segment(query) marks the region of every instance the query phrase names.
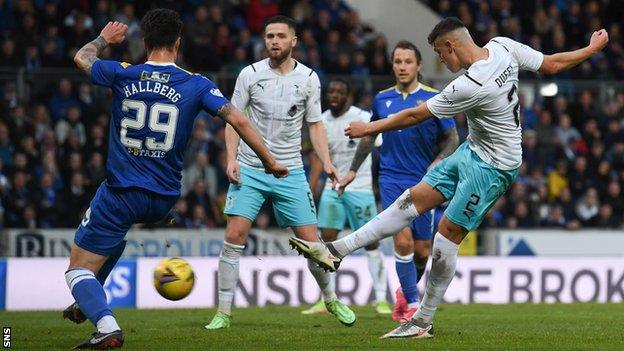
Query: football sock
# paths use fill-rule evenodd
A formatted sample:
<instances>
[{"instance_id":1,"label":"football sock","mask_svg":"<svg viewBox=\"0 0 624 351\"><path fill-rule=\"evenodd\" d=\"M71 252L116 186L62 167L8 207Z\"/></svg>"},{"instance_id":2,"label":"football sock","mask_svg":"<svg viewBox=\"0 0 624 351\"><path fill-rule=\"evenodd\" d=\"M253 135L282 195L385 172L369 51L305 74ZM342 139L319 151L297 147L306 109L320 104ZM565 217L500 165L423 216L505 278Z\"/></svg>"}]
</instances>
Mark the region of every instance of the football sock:
<instances>
[{"instance_id":1,"label":"football sock","mask_svg":"<svg viewBox=\"0 0 624 351\"><path fill-rule=\"evenodd\" d=\"M326 291L335 293L336 289L336 272L331 272L327 275L329 275L329 282L326 288ZM325 294L322 294L322 298L324 299L323 295ZM308 263L310 262L309 260Z\"/></svg>"},{"instance_id":2,"label":"football sock","mask_svg":"<svg viewBox=\"0 0 624 351\"><path fill-rule=\"evenodd\" d=\"M308 267L311 273L315 279L318 285L321 290L324 301L327 302L331 301L337 298L334 288L331 284L331 280L330 273L326 271L313 261L308 260Z\"/></svg>"},{"instance_id":3,"label":"football sock","mask_svg":"<svg viewBox=\"0 0 624 351\"><path fill-rule=\"evenodd\" d=\"M94 273L89 270L82 268L74 268L65 272L66 281L75 300L78 304L82 312L92 323L98 327L98 331L105 333L120 329L116 322L110 309L107 303L107 299L103 287L96 279ZM111 317L106 319L100 324L100 320L107 316Z\"/></svg>"},{"instance_id":4,"label":"football sock","mask_svg":"<svg viewBox=\"0 0 624 351\"><path fill-rule=\"evenodd\" d=\"M433 260L427 283L426 289L419 309L413 318L422 320L427 323L431 323L436 310L440 303L447 289L455 274L457 255L459 245L452 242L439 233L436 233L433 246L432 254Z\"/></svg>"},{"instance_id":5,"label":"football sock","mask_svg":"<svg viewBox=\"0 0 624 351\"><path fill-rule=\"evenodd\" d=\"M126 239L121 241L115 248L114 250L107 259L103 265L100 269L96 276L96 278L100 283L103 287L108 276L122 255L127 243Z\"/></svg>"},{"instance_id":6,"label":"football sock","mask_svg":"<svg viewBox=\"0 0 624 351\"><path fill-rule=\"evenodd\" d=\"M224 244L220 256L218 268L218 294L219 298L218 307L218 311L231 316L231 309L239 273L239 259L245 246L224 242Z\"/></svg>"},{"instance_id":7,"label":"football sock","mask_svg":"<svg viewBox=\"0 0 624 351\"><path fill-rule=\"evenodd\" d=\"M413 203L408 189L403 194L399 196L395 202L359 229L343 238L327 244L328 250L341 259L359 248L367 246L384 238L394 235L409 224L411 221L419 216L418 211Z\"/></svg>"},{"instance_id":8,"label":"football sock","mask_svg":"<svg viewBox=\"0 0 624 351\"><path fill-rule=\"evenodd\" d=\"M417 306L418 299L417 280L417 274L413 259L414 253L402 256L395 252L395 268L401 287L401 289L405 297L410 308Z\"/></svg>"},{"instance_id":9,"label":"football sock","mask_svg":"<svg viewBox=\"0 0 624 351\"><path fill-rule=\"evenodd\" d=\"M387 272L385 268L384 259L383 255L379 249L374 250L366 251L368 258L368 266L373 282L373 287L375 292L376 302L386 301L387 285Z\"/></svg>"}]
</instances>

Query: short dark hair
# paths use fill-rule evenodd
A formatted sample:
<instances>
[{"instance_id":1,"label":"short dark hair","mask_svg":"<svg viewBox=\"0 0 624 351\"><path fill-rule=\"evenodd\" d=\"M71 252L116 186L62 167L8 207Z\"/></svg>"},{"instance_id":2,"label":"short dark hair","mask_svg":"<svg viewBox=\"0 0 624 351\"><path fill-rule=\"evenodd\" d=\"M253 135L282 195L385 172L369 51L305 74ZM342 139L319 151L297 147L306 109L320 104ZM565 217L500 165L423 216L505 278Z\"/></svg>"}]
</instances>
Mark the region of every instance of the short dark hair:
<instances>
[{"instance_id":1,"label":"short dark hair","mask_svg":"<svg viewBox=\"0 0 624 351\"><path fill-rule=\"evenodd\" d=\"M466 28L464 24L461 20L456 17L447 17L439 22L433 29L428 36L428 40L429 44L433 44L434 41L440 36L459 28Z\"/></svg>"},{"instance_id":2,"label":"short dark hair","mask_svg":"<svg viewBox=\"0 0 624 351\"><path fill-rule=\"evenodd\" d=\"M265 23L265 29L269 24L280 23L285 24L294 32L296 32L296 22L290 17L282 15L277 15L268 19Z\"/></svg>"},{"instance_id":3,"label":"short dark hair","mask_svg":"<svg viewBox=\"0 0 624 351\"><path fill-rule=\"evenodd\" d=\"M422 56L416 45L409 41L405 40L400 40L395 46L392 51L391 56L392 61L394 61L394 55L396 50L399 49L410 50L414 51L416 59L417 64L421 62L422 60ZM422 76L420 72L418 74L418 81L422 81Z\"/></svg>"},{"instance_id":4,"label":"short dark hair","mask_svg":"<svg viewBox=\"0 0 624 351\"><path fill-rule=\"evenodd\" d=\"M328 85L335 82L337 83L341 83L345 85L347 89L347 94L351 93L351 83L346 78L340 77L332 77L330 80Z\"/></svg>"},{"instance_id":5,"label":"short dark hair","mask_svg":"<svg viewBox=\"0 0 624 351\"><path fill-rule=\"evenodd\" d=\"M177 40L181 35L182 27L182 22L178 13L170 9L158 8L148 11L142 18L140 26L143 34L146 48L148 51L161 48L172 48Z\"/></svg>"}]
</instances>

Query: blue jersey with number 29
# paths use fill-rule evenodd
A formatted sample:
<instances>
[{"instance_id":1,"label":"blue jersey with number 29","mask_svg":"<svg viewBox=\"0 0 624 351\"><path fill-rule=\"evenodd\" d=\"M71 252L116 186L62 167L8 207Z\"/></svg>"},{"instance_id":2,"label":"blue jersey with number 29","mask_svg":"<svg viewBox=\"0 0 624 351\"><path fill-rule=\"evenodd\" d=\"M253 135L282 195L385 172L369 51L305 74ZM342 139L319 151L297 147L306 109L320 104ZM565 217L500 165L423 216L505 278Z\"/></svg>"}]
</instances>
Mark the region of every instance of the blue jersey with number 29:
<instances>
[{"instance_id":1,"label":"blue jersey with number 29","mask_svg":"<svg viewBox=\"0 0 624 351\"><path fill-rule=\"evenodd\" d=\"M164 195L179 195L184 152L198 112L203 109L214 116L220 108L228 102L213 82L198 74L192 74L171 63L161 63L149 62L138 65L131 65L114 61L98 60L92 65L91 78L94 84L112 88L112 105L107 166L107 184L113 187L124 188L137 187Z\"/></svg>"}]
</instances>

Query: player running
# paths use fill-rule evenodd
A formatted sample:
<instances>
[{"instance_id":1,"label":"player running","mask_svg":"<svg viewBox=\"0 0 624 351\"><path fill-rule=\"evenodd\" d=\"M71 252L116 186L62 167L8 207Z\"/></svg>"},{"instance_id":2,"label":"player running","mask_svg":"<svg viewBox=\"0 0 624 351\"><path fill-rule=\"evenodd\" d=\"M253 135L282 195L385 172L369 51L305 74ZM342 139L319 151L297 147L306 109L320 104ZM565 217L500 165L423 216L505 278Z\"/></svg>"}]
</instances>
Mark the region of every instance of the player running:
<instances>
[{"instance_id":1,"label":"player running","mask_svg":"<svg viewBox=\"0 0 624 351\"><path fill-rule=\"evenodd\" d=\"M395 131L383 132L383 144L381 149L379 185L383 208L387 208L406 190L421 180L429 168L452 153L458 147L459 139L453 118L429 119L422 123ZM424 272L430 252L434 221L432 211L427 211L393 236L395 255L395 268L401 285L396 292L396 302L392 311L392 318L397 321L408 321L416 311L418 304L418 294L417 285ZM396 80L396 85L377 94L374 99L372 121L388 118L401 111L421 104L436 95L438 91L421 83L420 70L422 66L421 54L415 45L408 41L399 41L392 51L393 72ZM340 182L341 187L346 187L354 178L363 161L373 148L377 133L363 137L352 160L350 170ZM436 155L439 140L442 145Z\"/></svg>"},{"instance_id":2,"label":"player running","mask_svg":"<svg viewBox=\"0 0 624 351\"><path fill-rule=\"evenodd\" d=\"M352 230L356 230L367 222L377 214L376 202L372 189L372 161L370 155L364 158L362 170L345 191L335 191L331 179L328 179L320 199L318 214L318 225L321 230L322 237L325 242L336 240L340 231L342 231L347 221ZM369 122L371 117L370 113L351 105L350 96L351 90L350 85L346 80L335 78L328 83L327 94L329 109L323 113L323 119L327 128L329 152L332 163L338 166L340 174L346 174L360 140L355 140L344 136L344 129L353 121ZM365 247L368 260L368 266L373 282L373 287L375 294L375 308L378 314L391 314L390 305L386 300L387 284L387 273L384 263L384 257L379 249L379 243L374 243ZM314 190L322 171L322 163L314 157L310 177L310 183ZM306 310L302 311L303 314L312 314L326 312L325 303L321 300ZM335 291L336 274L331 272L331 281L328 289Z\"/></svg>"},{"instance_id":3,"label":"player running","mask_svg":"<svg viewBox=\"0 0 624 351\"><path fill-rule=\"evenodd\" d=\"M78 67L88 75L94 84L112 88L112 110L107 167L107 179L100 186L76 233L65 278L76 303L64 311L64 317L80 323L86 317L98 328L91 338L75 347L79 349L100 349L121 347L124 341L123 334L108 305L103 286L107 276L121 255L126 243L123 239L130 227L137 222L155 222L165 217L179 197L183 154L200 108L221 117L233 127L259 155L266 170L277 177L288 176L288 169L277 162L247 119L225 99L214 83L201 75L189 73L174 64L179 49L182 23L177 12L165 9L153 9L144 16L141 23L148 60L145 64L131 65L122 62L99 60L98 56L108 45L122 43L128 26L118 22L108 23L97 38L80 49L74 59Z\"/></svg>"},{"instance_id":4,"label":"player running","mask_svg":"<svg viewBox=\"0 0 624 351\"><path fill-rule=\"evenodd\" d=\"M243 69L237 79L232 101L235 106L246 112L248 117L259 129L272 154L290 169L290 177L277 180L266 176L260 168L262 164L245 143L239 143L239 138L232 128L226 127L226 145L228 157L227 172L230 183L224 212L228 215L224 245L220 255L218 274L219 299L217 312L205 329L218 329L229 328L231 321L231 309L239 273L239 260L253 222L264 202L270 197L278 224L282 227L291 227L297 237L311 242L318 241L314 200L304 173L301 155L301 130L304 119L308 124L311 142L316 153L323 163L323 168L330 178L336 181L338 174L329 157L326 132L321 113L320 99L321 95L319 78L315 72L292 58L292 51L297 42L294 19L283 16L275 16L267 21L264 33L265 46L269 53L268 58L250 65ZM322 291L326 307L343 325L352 326L356 319L355 314L337 298L330 284L330 275L316 263L308 260L308 266Z\"/></svg>"},{"instance_id":5,"label":"player running","mask_svg":"<svg viewBox=\"0 0 624 351\"><path fill-rule=\"evenodd\" d=\"M516 177L522 160L521 131L517 90L519 70L537 71L547 74L555 74L571 68L601 51L608 42L608 33L603 29L593 33L588 46L574 51L545 55L527 46L504 37L495 37L483 47L476 46L465 26L459 19L452 17L443 20L435 26L427 39L450 71L456 74L461 68L467 71L454 80L438 95L417 107L405 110L390 118L369 123L354 122L345 130L346 134L355 138L385 131L399 129L422 122L433 116L451 116L461 112L466 114L469 125L469 137L454 153L431 169L420 183L405 192L389 207L357 231L342 239L324 245L291 238L291 244L325 267L336 269L343 257L359 248L393 234L415 218L446 201L450 201L434 239L432 266L425 293L418 310L410 321L385 334L382 338L431 338L434 334L432 322L436 310L455 273L458 247L468 231L477 228L490 208L505 192Z\"/></svg>"}]
</instances>

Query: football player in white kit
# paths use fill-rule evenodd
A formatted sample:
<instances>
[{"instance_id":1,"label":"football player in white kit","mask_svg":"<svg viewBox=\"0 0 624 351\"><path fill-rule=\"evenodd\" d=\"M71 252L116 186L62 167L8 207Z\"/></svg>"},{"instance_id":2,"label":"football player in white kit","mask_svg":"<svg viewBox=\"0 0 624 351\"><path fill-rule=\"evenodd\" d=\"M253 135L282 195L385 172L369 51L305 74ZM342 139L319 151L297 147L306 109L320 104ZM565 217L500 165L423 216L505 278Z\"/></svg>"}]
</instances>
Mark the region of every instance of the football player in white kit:
<instances>
[{"instance_id":1,"label":"football player in white kit","mask_svg":"<svg viewBox=\"0 0 624 351\"><path fill-rule=\"evenodd\" d=\"M516 177L522 160L521 131L517 91L519 70L555 74L571 68L601 51L608 42L608 33L603 29L593 33L587 46L574 51L545 55L525 45L504 37L493 38L483 47L477 46L464 25L459 19L452 17L443 20L435 26L427 39L450 72L467 71L451 82L439 95L416 107L404 110L392 117L371 123L353 122L344 132L355 139L374 133L404 128L434 116L453 116L462 112L468 117L469 137L455 152L432 168L421 182L404 193L389 207L357 231L341 239L325 245L312 243L307 247L299 239L291 238L290 242L299 252L304 252L325 267L337 268L342 258L359 248L393 234L414 218L447 200L450 201L435 236L432 252L432 265L425 292L419 309L410 321L385 334L382 338L433 338L433 317L454 275L459 244L470 230L477 228L490 208L505 192Z\"/></svg>"},{"instance_id":2,"label":"football player in white kit","mask_svg":"<svg viewBox=\"0 0 624 351\"><path fill-rule=\"evenodd\" d=\"M219 301L217 313L205 328L211 330L229 328L231 321L231 310L239 274L238 264L252 224L265 200L271 199L278 224L282 227L290 227L297 237L312 241L318 241L314 201L304 172L301 154L301 132L303 121L307 122L313 147L330 179L337 181L338 174L329 157L326 131L321 114L321 89L319 79L315 72L292 58L292 51L297 42L294 19L283 16L275 16L266 21L264 40L270 57L244 68L238 76L231 103L244 112L258 130L272 155L289 170L289 177L278 179L264 172L259 158L231 127L226 127L225 134L228 161L226 172L231 184L228 190L224 212L228 216L224 243L220 256L218 274ZM308 267L322 291L326 308L344 325L350 326L355 323L356 317L349 307L338 300L333 290L329 288L330 275L316 263L308 260Z\"/></svg>"},{"instance_id":3,"label":"football player in white kit","mask_svg":"<svg viewBox=\"0 0 624 351\"><path fill-rule=\"evenodd\" d=\"M369 153L362 164L361 170L347 189L338 189L333 186L331 179L327 179L318 207L318 226L321 230L322 237L325 242L335 241L338 235L344 228L347 221L352 230L357 230L377 214L377 207L373 191L372 176L372 159ZM327 90L327 99L329 107L323 114L323 118L327 131L329 152L332 163L336 165L340 174L346 174L349 170L353 158L360 140L350 138L344 135L344 130L352 121L369 122L371 117L371 113L351 105L350 97L351 89L348 81L338 78L334 78L329 82ZM392 312L389 304L386 299L387 287L387 274L385 266L383 253L379 250L379 243L375 242L365 247L369 269L373 282L373 288L375 295L374 305L378 314L388 314ZM322 163L315 157L312 162L312 170L310 176L310 185L314 191L321 175ZM320 313L327 311L322 300L301 313L306 314ZM335 290L336 275L332 272L330 287Z\"/></svg>"}]
</instances>

